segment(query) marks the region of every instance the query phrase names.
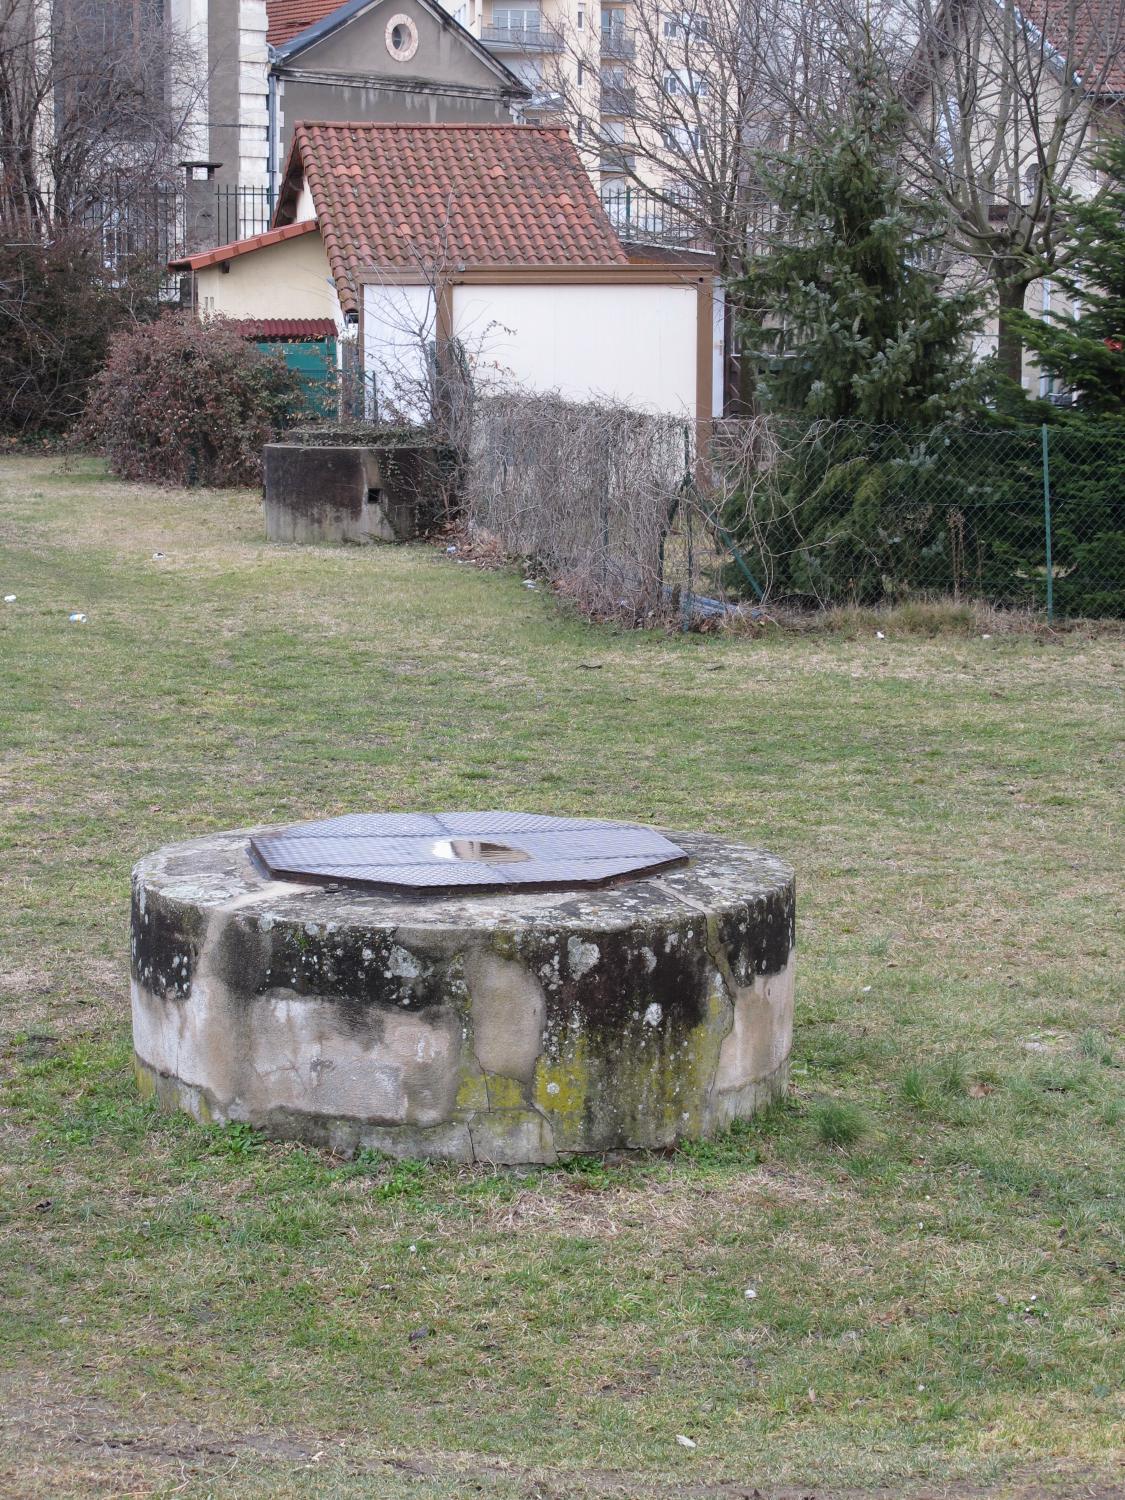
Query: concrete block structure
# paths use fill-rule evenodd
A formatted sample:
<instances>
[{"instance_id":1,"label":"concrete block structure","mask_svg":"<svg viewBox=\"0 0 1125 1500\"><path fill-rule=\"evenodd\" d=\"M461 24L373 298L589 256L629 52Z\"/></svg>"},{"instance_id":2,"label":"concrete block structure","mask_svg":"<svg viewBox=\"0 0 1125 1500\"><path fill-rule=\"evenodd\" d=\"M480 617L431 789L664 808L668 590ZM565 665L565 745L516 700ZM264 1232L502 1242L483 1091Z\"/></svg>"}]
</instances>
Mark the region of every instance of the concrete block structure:
<instances>
[{"instance_id":1,"label":"concrete block structure","mask_svg":"<svg viewBox=\"0 0 1125 1500\"><path fill-rule=\"evenodd\" d=\"M793 1026L795 895L793 871L770 855L711 835L675 833L679 865L599 885L415 891L355 888L272 876L251 853L250 841L272 830L243 830L166 848L139 862L132 881L132 1006L137 1075L142 1090L207 1122L241 1121L270 1134L341 1150L499 1162L550 1162L574 1153L666 1146L720 1130L784 1093Z\"/></svg>"}]
</instances>

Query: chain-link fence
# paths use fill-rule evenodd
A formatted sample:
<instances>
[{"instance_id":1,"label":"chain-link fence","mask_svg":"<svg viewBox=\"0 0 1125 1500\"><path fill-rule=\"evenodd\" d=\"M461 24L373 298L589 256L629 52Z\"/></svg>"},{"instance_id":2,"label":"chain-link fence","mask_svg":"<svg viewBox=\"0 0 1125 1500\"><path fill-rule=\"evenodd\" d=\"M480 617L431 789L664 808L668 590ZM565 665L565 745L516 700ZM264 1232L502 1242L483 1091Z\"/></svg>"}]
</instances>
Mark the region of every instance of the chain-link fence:
<instances>
[{"instance_id":1,"label":"chain-link fence","mask_svg":"<svg viewBox=\"0 0 1125 1500\"><path fill-rule=\"evenodd\" d=\"M470 521L494 535L506 551L530 560L589 615L642 621L674 617L690 628L744 610L887 606L922 599L973 601L1055 617L1125 617L1125 422L899 430L843 422L798 428L766 418L720 423L703 463L697 462L692 425L604 403L574 404L552 396L518 395L479 403L465 501Z\"/></svg>"},{"instance_id":2,"label":"chain-link fence","mask_svg":"<svg viewBox=\"0 0 1125 1500\"><path fill-rule=\"evenodd\" d=\"M700 455L693 422L639 412L605 399L583 403L523 390L483 397L463 369L428 359L418 402L436 436L462 454L463 514L508 554L524 559L589 616L637 622L676 618L691 629L741 610L817 610L941 599L1042 614L1046 618L1125 618L1125 422L1062 418L1050 424L941 425L929 429L876 427L854 422L796 425L768 417L720 422ZM354 361L319 373L313 410L323 419L418 421L389 408Z\"/></svg>"},{"instance_id":3,"label":"chain-link fence","mask_svg":"<svg viewBox=\"0 0 1125 1500\"><path fill-rule=\"evenodd\" d=\"M716 437L711 518L722 528L731 558L724 574L729 587L812 608L845 604L879 605L932 595L1042 611L1048 616L1120 617L1125 614L1125 423L1062 422L1042 426L1014 425L975 429L951 425L918 432L837 422L800 430L767 422L727 424Z\"/></svg>"}]
</instances>

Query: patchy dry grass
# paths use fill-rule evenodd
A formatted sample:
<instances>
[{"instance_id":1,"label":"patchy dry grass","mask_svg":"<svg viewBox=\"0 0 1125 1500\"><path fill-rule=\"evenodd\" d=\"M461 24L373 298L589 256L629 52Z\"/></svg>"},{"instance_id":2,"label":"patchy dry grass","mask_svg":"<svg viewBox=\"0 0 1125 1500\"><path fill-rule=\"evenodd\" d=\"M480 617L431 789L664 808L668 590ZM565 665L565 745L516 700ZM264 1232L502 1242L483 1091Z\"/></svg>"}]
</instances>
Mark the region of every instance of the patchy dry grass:
<instances>
[{"instance_id":1,"label":"patchy dry grass","mask_svg":"<svg viewBox=\"0 0 1125 1500\"><path fill-rule=\"evenodd\" d=\"M1123 1048L1120 1027L1120 640L1076 632L1063 637L853 632L750 640L612 634L564 619L546 597L423 549L289 549L265 546L253 495L146 491L50 460L0 459L0 609L0 876L4 917L0 938L0 1493L9 1496L497 1497L501 1500L787 1495L1120 1493ZM578 1161L553 1171L495 1172L332 1158L154 1113L131 1088L126 979L128 869L147 848L209 829L354 809L453 805L613 815L726 831L776 849L799 869L801 953L793 1099L751 1126L664 1158Z\"/></svg>"}]
</instances>

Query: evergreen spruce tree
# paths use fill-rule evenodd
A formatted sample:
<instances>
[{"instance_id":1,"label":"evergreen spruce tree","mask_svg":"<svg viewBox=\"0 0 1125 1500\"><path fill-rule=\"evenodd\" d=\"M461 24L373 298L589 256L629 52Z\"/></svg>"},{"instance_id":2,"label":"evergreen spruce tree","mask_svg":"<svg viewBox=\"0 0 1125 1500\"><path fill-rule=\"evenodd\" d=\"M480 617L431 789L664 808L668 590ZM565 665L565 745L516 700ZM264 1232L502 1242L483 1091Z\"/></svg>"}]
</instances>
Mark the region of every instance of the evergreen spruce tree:
<instances>
[{"instance_id":1,"label":"evergreen spruce tree","mask_svg":"<svg viewBox=\"0 0 1125 1500\"><path fill-rule=\"evenodd\" d=\"M1042 319L1023 314L1018 319L1020 334L1042 367L1075 393L1078 411L1089 415L1125 417L1125 137L1118 137L1108 144L1095 165L1109 177L1109 189L1097 202L1071 197L1068 207L1078 250L1066 273L1055 278L1071 299L1073 312L1050 312Z\"/></svg>"},{"instance_id":2,"label":"evergreen spruce tree","mask_svg":"<svg viewBox=\"0 0 1125 1500\"><path fill-rule=\"evenodd\" d=\"M871 601L910 587L939 543L933 506L912 507L910 497L920 470L936 463L933 429L978 399L968 335L975 319L975 300L967 291L948 288L934 268L942 238L942 212L935 202L908 194L897 162L901 117L886 82L867 61L857 71L851 113L824 142L780 160L771 184L779 225L733 291L737 304L755 311L740 325L745 355L757 363L759 405L783 421L791 457L783 466L767 531L778 586L789 594ZM763 516L741 533L762 537ZM738 530L736 507L727 516L731 530Z\"/></svg>"}]
</instances>

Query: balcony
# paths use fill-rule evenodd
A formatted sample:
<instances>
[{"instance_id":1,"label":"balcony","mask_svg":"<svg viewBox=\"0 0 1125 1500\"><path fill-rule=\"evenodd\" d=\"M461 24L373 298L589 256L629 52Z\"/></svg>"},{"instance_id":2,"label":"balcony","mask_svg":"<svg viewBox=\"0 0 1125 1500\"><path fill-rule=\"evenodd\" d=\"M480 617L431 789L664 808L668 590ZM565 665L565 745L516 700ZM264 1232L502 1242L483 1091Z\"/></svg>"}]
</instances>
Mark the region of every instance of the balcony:
<instances>
[{"instance_id":1,"label":"balcony","mask_svg":"<svg viewBox=\"0 0 1125 1500\"><path fill-rule=\"evenodd\" d=\"M636 171L636 158L633 152L622 146L603 148L600 157L600 168L603 173L622 174Z\"/></svg>"},{"instance_id":2,"label":"balcony","mask_svg":"<svg viewBox=\"0 0 1125 1500\"><path fill-rule=\"evenodd\" d=\"M603 184L600 196L603 207L621 238L685 248L708 249L694 216L663 196L629 184L608 182Z\"/></svg>"},{"instance_id":3,"label":"balcony","mask_svg":"<svg viewBox=\"0 0 1125 1500\"><path fill-rule=\"evenodd\" d=\"M632 116L636 109L636 90L631 87L613 84L602 84L600 109L603 115Z\"/></svg>"},{"instance_id":4,"label":"balcony","mask_svg":"<svg viewBox=\"0 0 1125 1500\"><path fill-rule=\"evenodd\" d=\"M555 28L545 23L541 23L537 26L482 25L480 38L484 45L497 52L529 53L562 51L563 41L561 33Z\"/></svg>"},{"instance_id":5,"label":"balcony","mask_svg":"<svg viewBox=\"0 0 1125 1500\"><path fill-rule=\"evenodd\" d=\"M525 115L530 112L536 115L547 113L556 113L563 110L565 101L561 93L540 87L533 89L530 99L526 101L523 107Z\"/></svg>"},{"instance_id":6,"label":"balcony","mask_svg":"<svg viewBox=\"0 0 1125 1500\"><path fill-rule=\"evenodd\" d=\"M601 53L602 57L630 60L635 57L635 32L621 27L603 27L601 31Z\"/></svg>"}]
</instances>

